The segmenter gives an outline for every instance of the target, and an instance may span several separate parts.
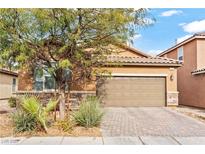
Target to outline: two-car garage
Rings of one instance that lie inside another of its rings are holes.
[[[147,55],[142,52],[131,47],[122,45],[123,46],[116,46],[115,51],[118,51],[118,54],[114,53],[108,56],[102,60],[104,66],[100,67],[102,74],[97,75],[97,82],[95,82],[95,88],[97,95],[101,98],[102,102],[105,107],[158,107],[174,105],[178,105],[177,77],[177,68],[181,66],[181,62],[176,60],[163,57],[154,57]],[[104,68],[107,71],[103,71]]]
[[[114,77],[109,77],[102,81],[104,82],[98,85],[97,91],[98,95],[100,95],[105,106],[120,107],[137,107],[144,106],[148,107],[159,106],[165,106],[166,104],[166,81],[165,77],[139,76],[112,76]]]

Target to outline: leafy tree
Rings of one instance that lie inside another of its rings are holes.
[[[37,67],[45,70],[52,74],[56,82],[56,86],[60,96],[60,108],[61,118],[64,118],[65,92],[66,82],[70,85],[76,83],[84,83],[84,82],[92,79],[92,75],[95,73],[94,68],[101,66],[102,64],[99,60],[104,58],[112,52],[112,50],[109,45],[112,44],[124,43],[136,34],[137,28],[151,24],[147,17],[147,9],[141,9],[136,10],[132,9],[82,9],[77,9],[0,9],[0,56],[1,66],[10,68],[21,69],[26,66],[29,68],[33,67]],[[97,73],[103,72],[104,71],[99,69]],[[68,74],[73,76],[67,78]]]

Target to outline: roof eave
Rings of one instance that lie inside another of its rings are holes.
[[[183,65],[181,64],[152,64],[154,63],[150,64],[138,63],[119,63],[121,64],[117,63],[108,63],[104,65],[109,66],[149,66],[158,67],[156,66],[160,67],[158,66],[169,67],[180,67]]]
[[[205,39],[205,36],[197,35],[193,35],[193,36],[189,38],[178,44],[177,44],[174,46],[168,49],[157,55],[158,57],[159,55],[159,57],[164,55],[170,52],[183,45],[195,39]]]
[[[18,75],[18,73],[13,72],[5,70],[0,70],[0,73],[3,73],[8,75],[15,76],[17,77]]]
[[[192,76],[193,75],[205,74],[205,69],[204,71],[194,72],[192,72]]]

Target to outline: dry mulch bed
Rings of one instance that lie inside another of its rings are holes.
[[[9,118],[9,114],[7,113],[3,113],[5,114],[0,114],[0,137],[14,136],[13,135],[13,128],[11,118]]]
[[[5,114],[0,114],[0,137],[8,137],[13,136],[17,137],[22,136],[26,137],[37,136],[77,136],[88,136],[97,137],[101,136],[101,133],[99,128],[97,127],[89,128],[79,127],[81,126],[76,126],[69,132],[65,132],[59,129],[60,128],[56,125],[55,124],[48,128],[48,133],[46,134],[45,132],[39,131],[26,132],[22,133],[15,134],[13,130],[12,120],[11,119],[9,115],[11,115],[8,113],[3,113]]]

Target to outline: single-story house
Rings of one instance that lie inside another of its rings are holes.
[[[16,91],[17,89],[18,77],[18,73],[11,71],[10,71],[6,69],[0,69],[0,101],[6,100],[12,96],[12,93]]]
[[[150,106],[159,106],[178,105],[177,77],[177,68],[181,66],[180,62],[176,60],[171,59],[162,57],[152,57],[138,50],[128,46],[124,45],[115,46],[115,50],[119,53],[108,56],[108,59],[105,63],[109,62],[109,65],[105,65],[106,69],[111,72],[111,77],[109,76],[106,81],[102,84],[95,82],[88,83],[82,87],[74,86],[71,92],[84,93],[95,93],[99,96],[103,95],[102,100],[105,106],[127,107]],[[45,73],[41,79],[35,79],[30,73],[23,70],[19,75],[19,85],[18,90],[23,93],[25,91],[38,91],[38,93],[43,92],[45,93],[53,90],[53,86],[50,74]]]

